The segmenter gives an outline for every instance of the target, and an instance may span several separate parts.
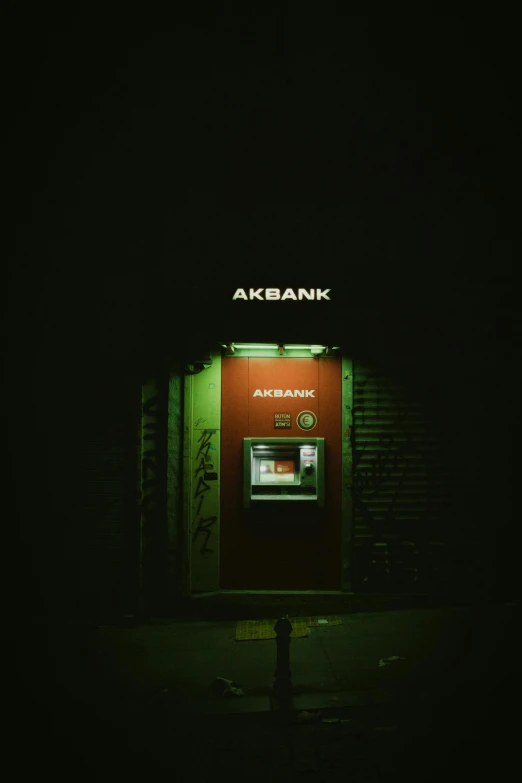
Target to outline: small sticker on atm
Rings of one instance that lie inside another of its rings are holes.
[[[315,455],[315,451],[304,451],[302,452],[304,456],[313,456]]]

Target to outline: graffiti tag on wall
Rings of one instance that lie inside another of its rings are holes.
[[[405,398],[393,384],[384,383],[378,376],[359,380],[354,387],[354,424],[350,434],[353,448],[353,474],[352,497],[359,533],[359,546],[366,548],[367,556],[359,555],[360,578],[365,583],[383,577],[406,580],[414,584],[418,577],[418,548],[422,541],[429,536],[427,515],[428,509],[433,512],[433,498],[430,492],[431,476],[428,470],[430,449],[426,436],[425,423],[419,406]]]
[[[219,518],[215,515],[205,516],[205,502],[212,487],[208,482],[214,480],[217,476],[214,470],[215,466],[211,454],[215,448],[211,438],[216,434],[216,430],[203,430],[198,441],[199,447],[196,456],[196,462],[200,461],[194,473],[194,478],[198,477],[194,491],[193,500],[197,501],[197,508],[193,526],[192,542],[194,543],[200,539],[201,545],[199,550],[201,554],[213,553],[215,551],[208,545],[212,535],[213,527]]]
[[[159,430],[159,419],[158,396],[156,395],[143,402],[142,410],[143,432],[142,438],[143,444],[142,455],[141,492],[141,506],[142,528],[146,536],[149,530],[154,524],[156,509],[159,477],[158,472],[158,455],[157,441]]]

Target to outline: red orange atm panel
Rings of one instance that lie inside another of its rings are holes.
[[[220,556],[220,585],[222,589],[285,590],[339,590],[341,586],[341,488],[342,484],[341,417],[341,359],[222,357],[222,374]],[[299,460],[299,479],[296,452],[287,448],[294,439],[311,448],[304,449],[298,457],[311,463],[321,447],[324,476],[322,502],[252,501],[245,506],[245,451],[250,449],[250,495],[277,494],[283,499],[304,487],[308,474]],[[283,446],[264,457],[256,455],[258,473],[252,486],[252,446],[273,444]]]

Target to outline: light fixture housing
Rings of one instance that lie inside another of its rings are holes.
[[[289,357],[302,358],[322,356],[323,355],[327,357],[332,355],[332,351],[339,349],[337,348],[331,348],[323,344],[306,344],[296,343],[288,344],[280,343],[242,342],[237,343],[232,342],[228,343],[219,343],[227,355],[233,355],[237,357],[262,357],[266,358]]]

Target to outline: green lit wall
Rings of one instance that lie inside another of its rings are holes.
[[[219,524],[220,502],[219,484],[221,417],[221,352],[213,352],[212,364],[199,372],[185,375],[184,401],[183,494],[184,562],[184,594],[212,592],[219,590]]]

